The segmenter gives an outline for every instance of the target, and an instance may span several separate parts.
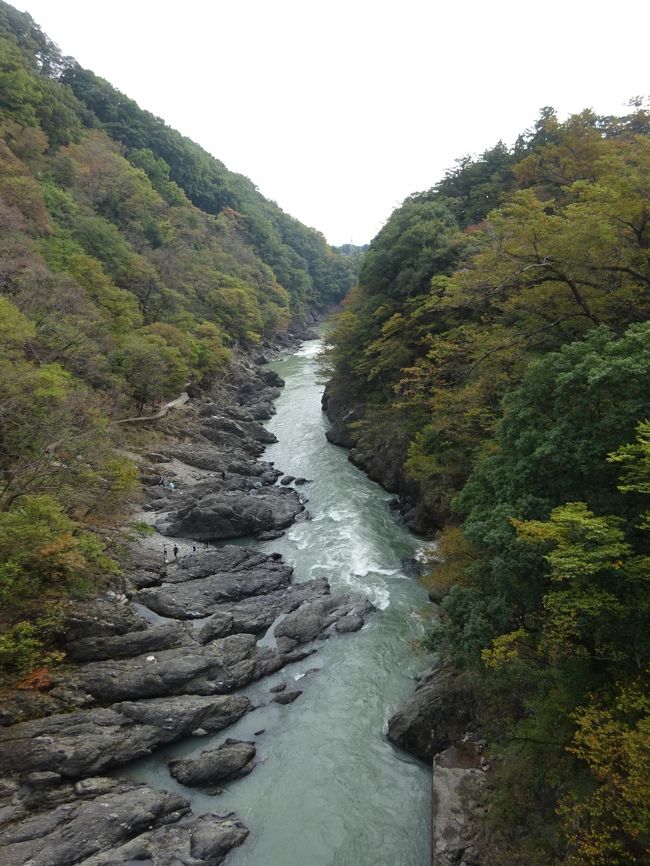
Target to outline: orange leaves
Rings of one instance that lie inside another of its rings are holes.
[[[646,864],[650,855],[650,699],[643,676],[627,688],[620,688],[615,701],[607,700],[605,706],[594,703],[573,714],[578,727],[568,750],[587,764],[594,782],[591,792],[581,799],[566,798],[559,808],[570,844],[567,866],[628,866]]]
[[[38,667],[24,677],[16,684],[16,688],[24,690],[44,690],[50,687],[51,682],[50,671],[48,667]]]
[[[71,532],[64,532],[53,541],[37,550],[34,555],[51,569],[50,574],[52,578],[63,578],[83,568],[85,562],[84,558],[78,550],[78,543]]]

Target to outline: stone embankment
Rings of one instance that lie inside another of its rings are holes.
[[[124,566],[123,584],[94,602],[71,605],[67,615],[66,648],[68,663],[52,672],[46,688],[18,690],[7,696],[0,711],[0,844],[4,866],[112,866],[139,861],[161,866],[215,866],[247,838],[248,830],[232,813],[193,816],[186,797],[117,778],[115,769],[173,742],[220,732],[257,707],[243,691],[250,684],[316,652],[322,639],[360,629],[373,607],[363,598],[331,594],[325,579],[293,583],[292,570],[277,554],[266,555],[251,547],[205,545],[248,536],[263,539],[277,537],[295,520],[309,520],[305,497],[272,465],[259,459],[273,436],[259,422],[271,417],[283,381],[260,363],[242,361],[231,368],[227,379],[209,400],[194,399],[165,418],[156,449],[140,456],[145,498],[143,517],[154,524],[159,534],[131,544]],[[226,739],[193,758],[171,759],[168,770],[179,782],[218,795],[220,787],[255,769],[257,743]],[[288,705],[301,694],[279,686],[267,698]]]

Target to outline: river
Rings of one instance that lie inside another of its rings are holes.
[[[391,496],[347,461],[347,452],[327,442],[324,434],[328,423],[320,406],[322,387],[317,380],[319,341],[306,341],[298,352],[272,364],[287,383],[268,427],[279,439],[264,455],[286,473],[314,480],[300,489],[308,498],[312,521],[294,524],[281,539],[259,545],[264,552],[279,551],[295,568],[295,581],[326,577],[335,593],[348,590],[367,595],[378,609],[361,632],[327,640],[313,656],[243,690],[253,700],[268,701],[270,686],[283,682],[304,692],[292,705],[266,704],[218,735],[178,743],[120,770],[118,774],[191,796],[194,813],[234,811],[250,829],[249,840],[230,855],[227,866],[426,866],[430,861],[430,769],[392,747],[385,737],[386,722],[399,703],[413,691],[413,676],[426,662],[412,650],[426,623],[427,594],[414,578],[406,574],[402,562],[414,555],[422,544],[406,530],[388,506]],[[165,763],[171,755],[196,755],[227,737],[256,740],[259,764],[250,776],[226,784],[223,795],[215,797],[179,786],[170,776]]]

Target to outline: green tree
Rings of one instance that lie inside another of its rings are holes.
[[[115,367],[124,380],[127,391],[137,405],[138,413],[141,413],[148,402],[153,404],[166,396],[176,396],[186,381],[189,374],[189,369],[180,352],[177,348],[168,345],[163,338],[155,334],[130,334],[116,354],[114,360]]]

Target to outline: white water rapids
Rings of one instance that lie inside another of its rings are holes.
[[[318,341],[309,341],[296,353],[272,365],[287,382],[268,427],[279,439],[264,455],[286,473],[314,480],[299,490],[308,497],[312,521],[294,524],[281,539],[260,545],[265,552],[278,551],[294,566],[297,582],[326,576],[334,592],[356,592],[368,596],[378,609],[360,633],[329,639],[313,656],[243,690],[252,700],[266,703],[220,734],[174,744],[118,772],[158,787],[178,790],[192,799],[194,813],[235,811],[251,831],[247,842],[228,857],[227,866],[425,866],[429,863],[430,769],[392,747],[385,737],[386,720],[414,689],[413,674],[425,667],[426,659],[414,653],[411,644],[423,635],[428,597],[415,578],[406,574],[402,561],[413,556],[422,544],[405,529],[388,506],[391,496],[348,462],[346,452],[325,440],[326,419],[320,408],[321,387],[317,381]],[[216,797],[180,786],[170,777],[165,763],[171,755],[195,755],[228,737],[256,740],[259,764],[248,777],[224,784],[225,792]],[[284,681],[294,688],[296,680],[304,693],[291,705],[268,704],[270,687]]]

